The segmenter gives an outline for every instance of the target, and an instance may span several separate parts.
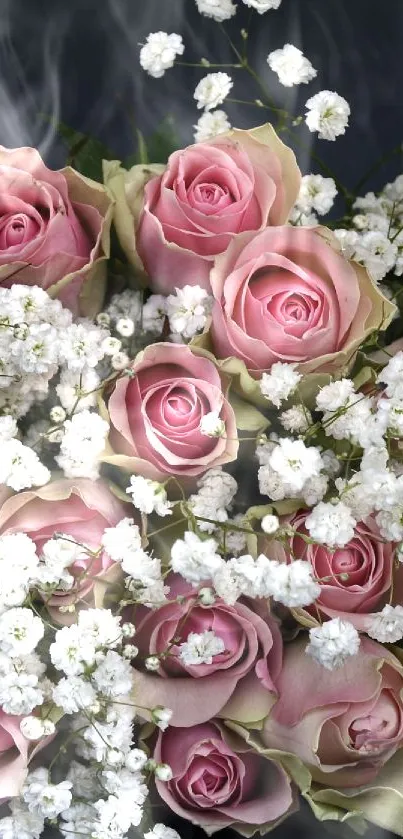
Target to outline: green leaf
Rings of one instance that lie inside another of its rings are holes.
[[[98,139],[77,131],[64,123],[61,122],[57,124],[57,132],[66,143],[68,148],[67,163],[83,175],[99,182],[102,182],[102,159],[116,159],[116,153],[111,150],[103,143]]]
[[[269,421],[259,410],[249,403],[245,401],[236,394],[230,391],[229,400],[234,411],[236,419],[237,428],[242,431],[247,431],[252,434],[265,431],[269,425]]]
[[[147,164],[149,161],[148,151],[147,147],[146,142],[142,133],[139,129],[137,129],[138,145],[138,162],[142,164]]]

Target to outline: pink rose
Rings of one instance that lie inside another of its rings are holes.
[[[254,753],[246,743],[232,733],[221,729],[217,724],[209,722],[189,728],[171,728],[159,734],[153,757],[156,761],[169,764],[173,773],[173,779],[167,782],[156,781],[158,793],[170,809],[194,824],[202,826],[209,835],[229,825],[248,836],[259,830],[263,833],[286,816],[293,807],[293,791],[286,773],[279,763]]]
[[[298,194],[300,175],[293,152],[282,144],[269,124],[250,131],[234,130],[209,142],[197,144],[173,153],[163,174],[149,180],[144,189],[144,206],[140,216],[137,234],[137,250],[150,277],[153,290],[165,293],[187,284],[198,285],[209,290],[209,273],[216,255],[225,251],[236,233],[247,230],[259,230],[267,225],[284,224]],[[126,196],[130,196],[130,182],[126,189]]]
[[[118,380],[109,399],[108,406],[111,428],[109,440],[115,455],[105,456],[104,460],[151,479],[161,480],[170,475],[183,476],[198,476],[208,469],[235,460],[238,447],[235,415],[224,394],[220,374],[211,360],[184,345],[161,343],[149,346],[138,355],[131,368],[133,375],[123,377]],[[225,423],[226,434],[221,437],[208,437],[200,431],[200,423],[204,416],[215,411]]]
[[[32,744],[22,734],[20,730],[20,723],[23,717],[9,715],[0,709],[0,803],[12,797],[19,795],[27,773],[28,757],[28,749]]]
[[[327,786],[356,787],[373,781],[382,766],[403,743],[403,668],[397,658],[384,647],[363,636],[358,654],[347,661],[342,667],[327,672],[305,652],[307,638],[297,640],[286,646],[283,668],[278,681],[279,697],[270,715],[265,722],[262,735],[265,745],[296,754],[308,767],[314,780]]]
[[[170,585],[170,598],[183,597],[181,603],[169,603],[156,610],[143,610],[143,614],[136,611],[136,632],[133,643],[139,648],[139,657],[135,659],[135,666],[139,669],[141,659],[164,652],[169,646],[169,655],[161,661],[158,674],[135,672],[135,693],[140,705],[151,708],[161,705],[168,707],[173,711],[171,725],[187,727],[206,721],[217,715],[240,722],[261,720],[265,717],[276,697],[276,680],[281,668],[282,656],[282,640],[278,624],[269,614],[266,606],[259,615],[246,601],[230,606],[219,599],[211,606],[205,606],[199,601],[197,591],[174,574],[168,581]],[[224,641],[226,651],[215,656],[211,664],[186,665],[180,658],[179,644],[185,641],[190,633],[201,633],[212,630]]]
[[[106,260],[109,255],[109,232],[112,209],[112,202],[101,185],[82,176],[69,167],[59,171],[52,171],[46,167],[37,151],[31,148],[6,149],[0,146],[0,286],[9,287],[15,283],[39,286],[57,297],[76,313],[95,314],[102,304],[106,271]]]
[[[306,228],[283,226],[265,229],[259,233],[243,233],[235,238],[226,252],[217,258],[210,278],[215,301],[212,316],[211,334],[215,355],[219,358],[235,356],[243,360],[252,376],[258,378],[262,371],[269,371],[274,362],[296,362],[303,373],[316,371],[331,372],[348,363],[365,337],[374,329],[386,326],[394,310],[393,306],[379,293],[363,267],[348,261],[325,238],[325,232]]]
[[[314,544],[307,544],[299,534],[308,535],[304,525],[307,513],[302,511],[289,521],[296,532],[290,543],[292,555],[295,559],[304,559],[311,563],[315,577],[320,580],[327,579],[321,583],[321,594],[310,611],[315,618],[319,614],[328,618],[341,617],[349,621],[359,630],[365,631],[372,619],[371,613],[381,610],[386,603],[390,602],[393,576],[393,593],[400,603],[403,592],[402,583],[403,569],[394,570],[394,545],[381,537],[374,518],[369,516],[365,522],[357,523],[354,537],[346,546],[332,551],[324,545]],[[282,553],[285,561],[292,561],[290,555],[286,555],[283,548],[279,548],[278,560]],[[341,574],[347,574],[349,579],[342,579]]]
[[[25,491],[13,496],[4,502],[0,509],[0,535],[24,531],[35,543],[39,555],[44,543],[58,533],[65,535],[93,550],[100,548],[103,533],[106,528],[115,526],[127,513],[126,506],[114,496],[105,482],[80,479],[73,480],[63,479],[53,482],[35,490]],[[120,568],[113,562],[104,550],[95,556],[84,553],[68,570],[75,579],[74,587],[68,591],[55,591],[50,598],[46,597],[46,602],[55,620],[60,623],[74,620],[74,616],[60,612],[59,607],[85,600],[86,605],[100,605],[105,592],[104,582],[113,580]]]

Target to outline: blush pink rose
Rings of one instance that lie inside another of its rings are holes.
[[[132,375],[119,378],[107,403],[111,428],[109,442],[115,454],[105,456],[103,460],[155,480],[166,479],[169,475],[184,476],[198,476],[208,469],[235,460],[238,446],[235,415],[224,393],[225,386],[216,367],[211,360],[184,345],[161,343],[149,346],[139,354],[131,367]],[[201,433],[200,422],[210,412],[216,412],[225,424],[225,436],[212,438]]]
[[[258,831],[264,833],[285,817],[294,807],[293,792],[289,778],[280,764],[254,753],[242,740],[231,733],[223,730],[215,723],[209,722],[189,728],[171,728],[159,734],[153,757],[158,762],[168,763],[173,773],[172,779],[166,783],[156,781],[158,793],[172,811],[194,824],[199,825],[210,835],[220,829],[231,826],[239,832],[249,836]]]
[[[354,538],[344,547],[332,551],[324,545],[314,544],[307,544],[303,537],[309,535],[305,528],[306,512],[301,512],[291,519],[290,524],[296,531],[290,543],[293,558],[308,560],[311,564],[316,578],[327,582],[321,582],[321,593],[311,610],[313,615],[331,618],[340,617],[350,621],[358,630],[365,631],[372,619],[372,613],[381,610],[385,604],[390,602],[393,587],[393,595],[397,602],[401,601],[403,593],[403,569],[394,569],[394,545],[382,538],[374,518],[370,517],[356,525]],[[283,554],[286,561],[291,561],[290,555]],[[341,574],[347,574],[349,579],[342,579]]]
[[[165,293],[188,284],[199,285],[209,291],[209,273],[216,255],[225,251],[236,233],[246,230],[258,230],[268,225],[284,224],[298,194],[300,174],[292,151],[282,144],[271,127],[267,125],[250,131],[234,130],[209,142],[197,144],[173,153],[163,174],[148,181],[144,190],[144,203],[137,230],[137,249],[146,270],[150,277],[153,290]],[[130,183],[125,192],[130,195]]]
[[[403,740],[403,668],[397,658],[383,646],[363,636],[359,652],[341,667],[325,672],[321,666],[305,652],[307,638],[295,641],[285,647],[283,668],[278,681],[279,697],[264,725],[262,734],[264,745],[296,754],[308,767],[314,780],[327,786],[358,787],[374,780],[383,764],[401,747]]]
[[[59,171],[52,171],[46,167],[37,151],[31,148],[6,149],[0,146],[0,286],[9,287],[15,283],[39,286],[59,298],[76,313],[95,313],[102,302],[106,268],[106,259],[109,255],[109,232],[112,209],[112,202],[101,185],[84,177],[69,167]]]
[[[81,478],[76,480],[60,479],[35,490],[25,491],[13,496],[4,502],[0,509],[0,535],[21,532],[26,533],[35,543],[39,555],[44,543],[59,532],[94,550],[99,549],[104,529],[114,526],[127,515],[127,507],[115,497],[105,482]],[[103,550],[95,556],[84,555],[67,570],[75,579],[75,586],[68,591],[55,591],[50,598],[46,597],[47,606],[57,622],[64,623],[74,620],[74,616],[59,611],[59,607],[85,601],[86,605],[96,605],[96,601],[104,596],[106,586],[101,582],[112,581],[120,569]]]
[[[32,744],[22,734],[20,730],[20,723],[23,718],[22,716],[15,716],[6,714],[3,710],[0,710],[0,803],[12,797],[19,795],[27,773],[28,759],[28,750]]]
[[[215,303],[212,315],[211,335],[214,353],[219,359],[234,356],[243,360],[252,376],[256,378],[264,371],[269,371],[274,362],[297,363],[301,372],[307,373],[315,371],[330,372],[348,363],[367,334],[389,320],[394,308],[375,287],[365,270],[357,264],[347,261],[328,241],[330,234],[308,228],[281,226],[266,229],[258,233],[243,233],[235,238],[226,252],[217,258],[210,277]]]
[[[156,610],[144,610],[142,615],[136,610],[136,632],[133,643],[139,648],[139,655],[135,660],[135,692],[140,705],[151,708],[161,704],[173,710],[171,725],[185,727],[204,722],[217,715],[243,722],[260,720],[265,717],[276,696],[276,680],[281,668],[282,658],[282,638],[277,622],[270,616],[266,607],[258,614],[247,601],[230,606],[219,599],[211,606],[203,606],[198,599],[198,592],[181,578],[174,575],[168,580],[171,600],[179,596],[183,598],[180,603],[169,603]],[[226,651],[215,656],[211,664],[187,665],[180,659],[179,644],[185,641],[190,633],[201,633],[212,629],[224,642]],[[162,660],[157,674],[139,672],[140,662],[149,656],[163,653],[169,646],[170,654]]]

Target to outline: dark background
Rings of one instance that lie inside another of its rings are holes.
[[[192,126],[199,116],[193,96],[194,87],[203,74],[202,70],[178,67],[167,72],[163,79],[155,80],[143,73],[138,61],[139,45],[150,31],[161,29],[182,34],[186,49],[184,60],[195,61],[204,56],[215,62],[233,60],[218,24],[199,15],[194,0],[0,0],[0,142],[8,146],[36,144],[52,165],[63,164],[63,147],[55,141],[53,128],[43,115],[53,114],[78,129],[98,135],[120,159],[134,150],[134,123],[147,137],[169,111],[174,116],[181,145],[192,141]],[[297,149],[302,171],[321,171],[310,156],[313,148],[346,186],[351,188],[381,155],[385,155],[403,139],[402,89],[403,85],[403,0],[283,0],[279,10],[257,15],[238,0],[239,10],[225,26],[239,44],[239,30],[251,20],[249,54],[256,69],[261,73],[277,104],[303,115],[305,100],[320,89],[335,90],[349,100],[352,112],[349,130],[335,142],[319,141],[304,128],[299,135],[306,147]],[[318,71],[318,77],[309,84],[289,89],[280,86],[266,63],[267,54],[287,42],[300,46]],[[232,123],[244,128],[265,121],[265,111],[250,107],[226,105]],[[370,183],[375,189],[402,170],[401,154],[396,156]],[[236,71],[235,97],[253,99],[258,95],[243,71]]]
[[[182,34],[186,49],[183,60],[198,61],[203,55],[213,62],[233,60],[217,24],[198,15],[194,0],[0,0],[0,143],[7,146],[36,145],[51,166],[64,164],[65,148],[55,133],[50,116],[102,139],[120,159],[134,151],[136,126],[147,138],[169,112],[174,118],[180,144],[192,142],[192,127],[198,117],[193,91],[203,71],[179,67],[167,72],[163,79],[155,80],[143,74],[138,61],[139,45],[150,31],[163,30]],[[403,139],[402,91],[403,87],[403,0],[283,0],[280,10],[250,15],[248,9],[238,0],[239,12],[225,27],[239,44],[239,29],[250,24],[249,55],[254,66],[262,75],[277,105],[300,115],[306,99],[320,89],[335,90],[349,101],[352,111],[349,130],[335,142],[318,141],[304,129],[299,135],[305,147],[296,149],[302,171],[322,171],[311,155],[317,153],[348,188],[352,188],[377,160],[398,145]],[[280,86],[266,64],[266,54],[288,42],[300,46],[318,71],[318,78],[309,84],[288,90]],[[337,824],[317,824],[305,806],[300,813],[275,830],[276,839],[307,836],[313,832],[315,837],[340,836],[343,829]],[[227,104],[230,121],[241,128],[264,122],[264,111]],[[378,188],[402,171],[402,156],[399,152],[368,181],[368,188]],[[257,95],[238,70],[235,97],[252,99]],[[200,839],[202,832],[185,824],[175,824],[184,839]],[[375,827],[367,834],[369,839],[379,839],[384,832]],[[231,832],[219,835],[229,839]]]

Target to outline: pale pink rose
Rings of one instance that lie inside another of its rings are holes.
[[[105,455],[104,460],[151,479],[162,480],[171,475],[182,476],[198,476],[208,469],[235,460],[238,447],[235,415],[225,396],[220,375],[216,367],[210,359],[184,345],[160,343],[149,346],[137,356],[131,367],[132,375],[119,378],[107,403],[111,428],[109,442],[115,454]],[[215,411],[225,423],[226,436],[213,438],[201,433],[200,424],[204,416]]]
[[[135,660],[135,692],[139,704],[145,707],[166,706],[173,711],[171,725],[187,727],[206,721],[217,715],[240,722],[255,721],[265,718],[276,697],[276,678],[281,670],[282,656],[282,639],[278,624],[269,614],[267,604],[257,611],[256,605],[246,601],[230,606],[219,599],[211,606],[203,606],[198,599],[197,590],[175,574],[168,579],[171,599],[182,596],[182,603],[170,603],[155,610],[136,610],[136,632],[133,643],[139,648],[139,655]],[[225,652],[214,657],[212,664],[186,665],[180,658],[179,644],[185,641],[190,633],[201,633],[212,629],[225,642]],[[163,652],[170,646],[170,655],[162,660],[158,673],[140,672],[141,660]],[[180,638],[180,642],[169,645],[174,638]]]
[[[85,178],[68,166],[59,172],[48,169],[35,149],[25,147],[14,149],[0,148],[0,285],[7,288],[14,284],[37,285],[63,301],[73,312],[88,313],[96,312],[102,301],[105,279],[106,259],[109,255],[109,231],[113,204],[102,185]]]
[[[356,787],[372,782],[385,762],[401,747],[403,740],[403,668],[397,658],[383,646],[362,635],[359,653],[348,659],[344,665],[331,671],[324,671],[320,664],[306,654],[307,636],[287,645],[285,649],[283,669],[278,680],[279,698],[264,725],[262,736],[266,746],[295,754],[307,765],[315,781],[327,786]]]
[[[6,500],[0,508],[0,535],[21,532],[26,533],[35,543],[39,555],[44,543],[58,533],[63,534],[93,550],[100,548],[104,529],[114,526],[127,515],[127,508],[110,490],[106,483],[81,478],[72,480],[66,479],[57,480],[35,490],[24,491]],[[74,616],[59,611],[59,607],[84,601],[88,605],[100,605],[105,592],[105,582],[112,581],[119,572],[119,566],[115,564],[104,550],[95,556],[86,555],[76,561],[68,570],[75,579],[74,587],[67,592],[55,591],[50,598],[45,595],[47,605],[55,620],[61,623],[72,622]]]
[[[385,604],[395,599],[396,603],[401,602],[403,594],[403,568],[394,569],[394,545],[382,538],[374,518],[370,517],[356,525],[354,538],[344,547],[331,550],[326,546],[318,544],[309,544],[302,538],[309,535],[305,528],[306,512],[300,512],[290,520],[290,525],[297,531],[290,541],[291,555],[286,553],[283,547],[276,545],[276,558],[291,562],[291,556],[295,559],[303,559],[310,562],[315,576],[321,583],[321,592],[313,607],[308,610],[314,617],[320,616],[331,618],[340,617],[352,623],[358,630],[365,631],[371,622],[373,613],[381,610]],[[347,574],[349,579],[342,579],[342,574]],[[271,551],[269,542],[268,553]]]
[[[269,371],[274,362],[297,363],[301,372],[331,372],[349,363],[366,335],[388,322],[394,309],[375,287],[365,270],[357,264],[346,260],[337,249],[338,245],[330,239],[330,231],[281,226],[254,233],[243,233],[236,237],[226,252],[217,258],[210,278],[215,301],[212,317],[211,335],[215,354],[218,358],[237,357],[243,360],[252,376],[259,377],[262,371]]]
[[[212,721],[189,728],[168,728],[166,732],[159,734],[153,757],[158,762],[168,763],[173,773],[173,779],[167,782],[156,781],[158,793],[171,810],[194,824],[202,826],[209,835],[225,827],[231,826],[242,834],[249,836],[258,831],[265,833],[295,808],[290,780],[280,764],[251,751],[246,743],[232,733],[225,731]]]
[[[209,273],[216,255],[225,251],[236,233],[247,230],[258,230],[269,225],[283,224],[287,219],[299,191],[300,174],[292,151],[282,144],[271,127],[267,125],[250,131],[234,130],[209,142],[197,144],[173,153],[163,174],[148,181],[144,190],[144,206],[140,216],[137,232],[137,249],[151,281],[153,290],[168,294],[174,288],[190,284],[209,289]]]
[[[22,716],[14,716],[6,714],[3,710],[0,710],[0,803],[12,797],[19,795],[27,773],[28,757],[28,752],[29,748],[32,744],[23,736],[20,730],[20,723],[23,718]]]

